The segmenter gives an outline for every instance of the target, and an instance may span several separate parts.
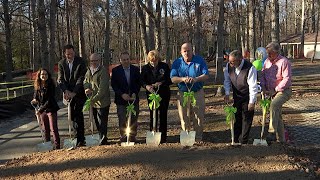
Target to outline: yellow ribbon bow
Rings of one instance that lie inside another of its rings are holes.
[[[153,105],[155,104],[155,107],[156,109],[159,108],[160,104],[160,102],[162,99],[159,94],[154,93],[150,93],[152,94],[149,94],[149,98],[148,99],[152,101],[149,103],[149,106],[150,110],[153,110],[153,106],[154,107]]]
[[[264,99],[260,100],[260,105],[262,109],[263,117],[264,119],[266,117],[267,111],[268,111],[270,107],[271,101],[270,99]]]
[[[232,106],[228,106],[224,107],[224,110],[226,114],[226,123],[229,125],[232,120],[235,120],[235,113],[237,112],[237,108]]]
[[[92,99],[88,98],[85,103],[83,107],[83,111],[82,109],[83,112],[88,111],[89,111],[91,102],[91,100]]]
[[[183,97],[183,107],[185,107],[189,99],[191,100],[191,104],[194,108],[196,105],[196,100],[194,94],[194,92],[192,91],[188,92],[184,92]]]
[[[128,117],[130,112],[134,115],[136,115],[136,110],[135,112],[133,103],[131,104],[129,104],[126,108],[126,116]]]

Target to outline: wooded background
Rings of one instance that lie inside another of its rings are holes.
[[[318,32],[320,0],[144,0],[15,0],[1,0],[0,9],[0,72],[6,71],[5,81],[12,81],[12,70],[29,69],[36,71],[39,67],[44,67],[52,71],[56,63],[63,58],[62,47],[66,44],[73,44],[80,56],[86,59],[93,52],[103,53],[104,65],[118,62],[119,53],[123,51],[129,51],[133,60],[144,60],[148,50],[156,49],[160,51],[164,59],[169,63],[180,55],[180,46],[185,42],[191,42],[194,46],[195,53],[205,57],[215,55],[216,63],[216,83],[221,83],[223,79],[222,67],[223,59],[223,50],[241,49],[244,53],[247,50],[254,52],[257,47],[263,46],[272,41],[280,42],[282,38],[292,34],[301,34],[301,44],[303,45],[304,32]],[[254,60],[255,53],[250,53],[250,60]]]

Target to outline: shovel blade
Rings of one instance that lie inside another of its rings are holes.
[[[160,144],[161,138],[161,132],[148,131],[146,137],[146,144],[149,145],[154,146],[158,146]]]
[[[122,141],[121,146],[127,147],[130,146],[134,146],[135,143],[133,142],[123,142]]]
[[[63,144],[63,148],[68,149],[75,148],[76,146],[76,139],[65,139]]]
[[[268,144],[266,140],[262,139],[254,139],[253,144],[253,145],[257,146],[258,145],[264,146],[268,146]]]
[[[94,135],[89,135],[85,136],[86,142],[86,146],[96,146],[100,144],[100,138],[99,134],[92,134]]]
[[[195,142],[195,138],[196,132],[194,131],[181,131],[180,136],[180,142],[182,146],[193,146],[193,145]]]
[[[51,142],[49,141],[47,142],[45,142],[37,144],[37,148],[38,152],[43,152],[53,150],[53,146]]]

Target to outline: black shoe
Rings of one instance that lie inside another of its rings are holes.
[[[78,147],[82,147],[86,146],[86,143],[84,142],[78,142],[76,146]]]
[[[100,146],[105,145],[110,145],[110,143],[108,142],[102,142],[98,145]]]
[[[54,151],[55,150],[61,149],[60,144],[59,145],[55,145],[54,147]]]
[[[162,140],[161,138],[160,144],[168,143],[167,142],[167,140]]]
[[[99,145],[101,146],[104,145],[110,145],[110,143],[106,140],[108,139],[103,139]]]
[[[120,142],[127,142],[127,137],[126,136],[122,136],[121,138],[120,136]]]
[[[136,137],[132,136],[130,136],[129,139],[130,142],[136,142]]]
[[[275,142],[277,139],[276,138],[276,134],[274,133],[269,133],[266,138],[267,143],[270,144],[271,142]]]

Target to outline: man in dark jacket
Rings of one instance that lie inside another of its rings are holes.
[[[226,66],[224,73],[224,79],[225,99],[226,104],[230,102],[229,96],[231,87],[232,87],[234,104],[233,106],[237,108],[237,111],[235,115],[234,131],[235,141],[237,143],[247,144],[252,123],[254,114],[254,108],[256,100],[257,88],[257,72],[254,66],[249,62],[242,58],[242,53],[238,50],[233,50],[229,55],[229,61]]]
[[[58,68],[58,80],[57,78],[58,85],[63,92],[63,99],[69,103],[71,103],[71,118],[73,122],[73,127],[77,140],[77,147],[85,146],[84,127],[84,118],[82,110],[85,102],[86,101],[86,97],[83,85],[83,81],[85,76],[86,70],[86,66],[85,62],[82,58],[75,56],[74,46],[70,45],[66,45],[63,49],[65,57],[66,58],[58,62]]]
[[[135,66],[130,64],[130,57],[128,52],[123,52],[120,56],[120,65],[112,69],[111,85],[115,93],[115,103],[117,107],[117,113],[119,120],[119,126],[121,138],[120,139],[121,142],[125,142],[126,140],[127,116],[126,118],[126,107],[134,101],[134,108],[136,115],[132,114],[131,118],[130,127],[130,134],[129,138],[130,142],[135,142],[137,133],[137,122],[139,111],[139,97],[138,95],[140,91],[141,83],[139,68]]]

